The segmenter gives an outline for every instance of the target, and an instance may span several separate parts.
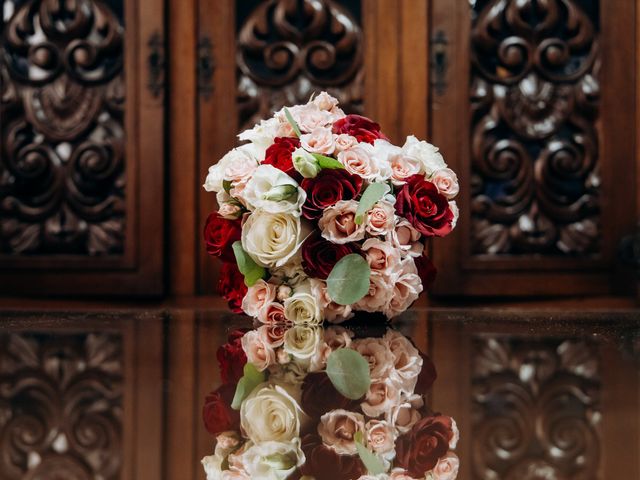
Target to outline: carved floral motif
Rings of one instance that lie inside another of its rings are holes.
[[[22,2],[10,0],[5,7],[0,49],[0,214],[0,253],[29,254],[67,253],[76,254],[117,254],[123,252],[125,219],[124,129],[123,26],[115,11],[122,3],[96,0],[33,0]]]
[[[598,35],[595,15],[573,0],[553,0],[542,2],[531,0],[492,0],[476,3],[471,37],[472,67],[471,101],[472,105],[472,248],[474,254],[518,254],[541,253],[553,255],[593,255],[600,251],[598,135],[595,124],[599,109],[598,51]]]

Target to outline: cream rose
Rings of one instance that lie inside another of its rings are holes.
[[[257,386],[241,405],[240,413],[241,425],[248,438],[255,443],[270,441],[286,442],[291,441],[299,437],[303,413],[297,401],[283,388],[277,385],[270,385],[265,383]]]
[[[259,371],[263,371],[276,362],[276,355],[274,350],[269,343],[266,342],[264,338],[262,338],[257,330],[251,330],[242,337],[241,342],[244,351],[247,357],[248,362],[252,363]]]
[[[359,144],[358,140],[354,137],[350,135],[346,134],[342,134],[336,135],[334,133],[334,143],[336,152],[341,152],[349,149]]]
[[[235,467],[232,467],[227,470],[222,471],[220,478],[220,480],[249,480],[252,478],[244,470],[240,470]]]
[[[415,386],[423,365],[423,360],[418,351],[414,346],[409,339],[397,331],[389,329],[385,334],[384,339],[388,344],[393,356],[393,367],[389,376],[390,381],[397,385],[401,391],[410,394],[414,392]]]
[[[288,213],[296,216],[300,215],[301,208],[306,199],[306,193],[297,183],[294,179],[282,171],[270,165],[260,165],[253,173],[242,192],[242,197],[250,210],[261,209],[270,213]]]
[[[394,204],[385,200],[381,200],[375,204],[367,214],[365,230],[372,236],[378,236],[385,235],[391,232],[395,225],[395,209]]]
[[[331,129],[322,127],[318,127],[307,134],[303,134],[300,138],[300,143],[302,148],[310,152],[325,155],[331,155],[335,149],[335,145]]]
[[[422,173],[429,175],[436,171],[447,167],[447,166],[438,148],[424,141],[420,141],[413,135],[407,137],[406,141],[402,148],[403,155],[414,158],[420,161]]]
[[[320,345],[322,339],[319,327],[303,326],[299,325],[293,327],[286,332],[284,336],[284,350],[297,359],[302,360],[308,360],[313,357]]]
[[[280,213],[272,213],[259,209],[250,214],[243,225],[241,237],[243,249],[249,254],[256,263],[264,267],[279,267],[285,265],[290,258],[297,252],[303,240],[301,222],[299,217],[293,215]]]
[[[321,416],[318,432],[322,439],[324,444],[328,446],[341,455],[353,455],[357,453],[354,436],[358,432],[365,433],[364,417],[358,413],[341,409],[337,409],[328,412]]]
[[[300,440],[296,439],[290,442],[267,441],[255,444],[249,447],[242,455],[242,463],[245,471],[249,474],[249,478],[271,480],[283,480],[289,477],[297,468],[303,464],[305,460],[305,456],[300,447]]]
[[[438,462],[434,468],[430,473],[431,477],[427,473],[427,478],[431,478],[434,480],[455,480],[457,477],[459,469],[459,460],[456,454],[450,451],[443,457],[438,460]]]
[[[284,300],[284,312],[287,319],[295,324],[318,325],[323,321],[322,312],[318,300],[312,293],[308,286],[304,285],[294,290],[293,294]]]
[[[371,420],[365,425],[367,445],[373,449],[377,453],[382,454],[386,454],[394,451],[396,435],[393,427],[385,421],[375,420]]]
[[[222,470],[222,464],[225,458],[215,455],[210,455],[212,456],[207,456],[202,459],[201,462],[203,466],[207,480],[218,480],[221,478]]]
[[[203,186],[206,191],[212,191],[219,192],[224,190],[223,183],[224,180],[231,180],[227,172],[229,170],[236,173],[239,171],[248,172],[258,166],[258,160],[252,156],[249,149],[245,146],[241,146],[232,150],[225,155],[215,164],[210,167],[205,182]]]
[[[393,292],[384,310],[385,315],[389,318],[393,318],[403,312],[417,300],[423,289],[422,283],[417,271],[413,257],[407,257],[402,262],[402,267],[398,273],[392,277]]]
[[[393,407],[400,403],[400,392],[390,381],[377,381],[372,383],[365,397],[365,401],[360,404],[363,412],[368,416],[374,418],[380,417]]]
[[[385,306],[389,303],[391,295],[393,294],[393,286],[390,282],[389,278],[376,271],[372,271],[370,277],[370,286],[367,295],[353,305],[354,310],[360,310],[368,312],[377,312],[382,311]]]
[[[372,238],[365,240],[361,250],[365,253],[366,259],[372,269],[384,275],[391,275],[395,269],[399,268],[401,259],[400,250],[388,241],[382,241],[376,238]]]
[[[448,199],[450,200],[457,196],[459,189],[458,178],[454,171],[449,168],[445,168],[435,172],[430,180],[437,187],[439,192]]]
[[[242,309],[248,316],[257,317],[261,309],[275,300],[276,292],[276,286],[261,279],[255,282],[255,284],[248,288],[242,302]]]
[[[358,202],[351,200],[340,200],[334,205],[325,209],[322,216],[318,222],[318,226],[322,233],[322,237],[334,243],[341,244],[362,240],[365,235],[365,227],[363,223],[359,225],[355,223],[355,217],[358,206]]]

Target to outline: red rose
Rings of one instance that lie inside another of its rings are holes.
[[[337,134],[347,134],[355,137],[358,141],[373,144],[376,139],[386,139],[386,136],[380,132],[380,125],[368,118],[360,115],[351,114],[337,121],[333,125],[333,132]]]
[[[422,368],[419,374],[414,392],[421,395],[426,395],[431,388],[433,384],[437,378],[437,374],[435,366],[431,359],[426,355],[421,352],[418,352],[423,360]]]
[[[231,403],[235,393],[236,385],[232,384],[225,384],[207,395],[203,409],[203,419],[206,430],[213,436],[225,431],[239,429],[240,423],[240,417],[239,412],[231,408]]]
[[[204,230],[204,236],[207,253],[215,257],[220,257],[223,261],[230,262],[235,262],[235,257],[232,248],[232,244],[241,239],[241,221],[225,219],[217,213],[211,213],[207,218]]]
[[[397,194],[396,211],[400,216],[404,217],[423,235],[428,237],[435,236],[441,237],[447,235],[452,229],[453,213],[449,207],[448,200],[438,192],[437,187],[430,182],[426,181],[422,175],[417,174],[408,178],[406,183]]]
[[[337,262],[346,255],[358,252],[357,248],[354,243],[340,244],[335,244],[323,238],[317,232],[308,237],[304,242],[301,247],[302,266],[305,273],[312,278],[326,279]]]
[[[292,161],[292,152],[301,145],[298,138],[284,137],[276,137],[274,140],[274,144],[267,148],[265,155],[265,160],[261,163],[264,164],[271,165],[294,178],[299,177],[298,173],[294,168]]]
[[[396,441],[396,458],[393,466],[404,468],[410,476],[417,478],[423,478],[426,472],[434,468],[440,458],[444,456],[449,449],[449,442],[453,438],[452,419],[446,416],[437,415],[423,418],[416,423],[409,432],[399,437]]]
[[[312,220],[318,219],[322,216],[324,209],[333,205],[342,200],[351,200],[358,196],[362,187],[362,178],[357,175],[353,175],[343,169],[323,169],[315,178],[303,179],[301,186],[307,194],[307,198],[302,207],[302,213],[305,218]]]
[[[425,290],[428,290],[432,285],[435,280],[437,274],[437,270],[431,260],[425,255],[422,255],[414,259],[418,272],[418,274]]]
[[[341,455],[337,453],[331,448],[324,445],[322,439],[317,435],[310,434],[303,437],[301,447],[305,455],[306,460],[303,466],[299,470],[298,475],[306,475],[314,477],[318,479],[347,480],[357,479],[366,473],[366,469],[359,457],[355,455]]]
[[[241,307],[242,301],[247,292],[247,287],[244,282],[244,277],[239,271],[235,262],[225,262],[222,267],[218,286],[218,291],[228,303],[230,308],[233,313],[241,313],[243,312]]]
[[[247,358],[240,341],[246,332],[245,330],[235,330],[229,334],[227,343],[219,347],[217,351],[217,357],[221,374],[222,383],[229,383],[236,384],[243,375],[243,368],[247,361]]]
[[[352,411],[357,409],[359,402],[351,400],[345,397],[336,390],[328,376],[325,372],[312,372],[306,376],[302,385],[301,404],[303,411],[313,419],[318,421],[321,416],[331,410],[339,409],[343,409]]]

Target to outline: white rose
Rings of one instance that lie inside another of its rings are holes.
[[[313,178],[317,176],[321,169],[318,162],[312,154],[302,148],[296,148],[292,154],[292,162],[295,170],[305,178]]]
[[[270,441],[287,442],[299,437],[303,413],[297,401],[281,386],[263,383],[255,388],[242,404],[240,411],[241,426],[249,439],[255,443]]]
[[[320,346],[322,338],[321,335],[321,329],[317,327],[297,325],[288,330],[284,336],[284,350],[294,357],[300,360],[307,360],[312,358]]]
[[[255,150],[256,158],[265,158],[266,149],[274,143],[274,139],[277,135],[279,122],[276,118],[271,118],[267,120],[263,120],[252,128],[244,131],[239,134],[238,137],[241,141],[250,141]]]
[[[407,137],[406,141],[402,149],[404,155],[418,159],[422,165],[422,172],[429,175],[438,170],[446,168],[447,166],[438,148],[424,141],[420,141],[414,136],[412,135]]]
[[[260,165],[253,173],[242,192],[242,196],[250,210],[261,209],[270,213],[288,213],[298,216],[300,215],[301,208],[306,199],[306,193],[297,183],[294,179],[282,171],[270,165]]]
[[[322,312],[318,300],[311,292],[309,288],[297,288],[293,294],[284,300],[285,317],[295,324],[318,325],[323,321]]]
[[[303,268],[300,254],[298,252],[285,263],[278,267],[271,269],[270,272],[274,279],[278,280],[278,283],[284,283],[288,286],[294,288],[298,286],[308,278]],[[278,298],[281,302],[293,293],[289,288],[288,294]]]
[[[242,456],[242,463],[245,471],[249,474],[249,478],[269,480],[283,480],[290,476],[297,468],[303,464],[305,460],[305,456],[300,447],[300,439],[295,439],[294,441],[288,442],[267,441],[255,444],[249,447]]]
[[[459,216],[459,209],[457,205],[456,201],[450,201],[449,203],[449,207],[453,213],[452,228],[453,229],[456,227]]]
[[[243,248],[252,258],[255,262],[264,267],[279,267],[284,265],[298,250],[304,238],[300,218],[293,215],[281,213],[270,213],[259,209],[249,215],[242,228],[241,240]]]
[[[223,180],[231,180],[227,176],[227,170],[233,167],[235,169],[239,166],[247,167],[251,165],[258,166],[258,161],[250,154],[250,150],[243,146],[231,150],[225,155],[215,164],[210,167],[205,182],[203,186],[206,191],[212,191],[219,192],[224,189],[223,184]]]

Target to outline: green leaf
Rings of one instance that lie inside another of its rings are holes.
[[[369,475],[377,475],[385,472],[384,464],[380,458],[365,447],[363,443],[363,437],[362,432],[358,431],[354,436],[354,438],[358,454],[361,460],[367,469]]]
[[[366,260],[358,254],[349,254],[339,260],[334,266],[327,279],[327,286],[329,297],[335,302],[341,305],[350,305],[362,299],[369,292],[371,270]]]
[[[284,111],[287,121],[289,122],[297,136],[297,137],[301,137],[301,132],[297,123],[292,116],[287,107],[284,107]]]
[[[228,180],[223,180],[222,184],[223,188],[227,194],[230,194],[230,191],[232,187],[232,182]]]
[[[234,410],[239,410],[243,401],[248,397],[255,388],[266,380],[266,375],[258,370],[251,362],[247,362],[244,367],[243,374],[237,385],[233,400],[231,406]]]
[[[381,199],[390,191],[389,185],[385,183],[371,183],[364,192],[361,198],[356,212],[355,221],[356,224],[362,224],[364,220],[364,215]]]
[[[313,156],[317,161],[321,169],[345,169],[344,165],[334,158],[315,153],[312,153]]]
[[[249,287],[255,284],[260,279],[266,275],[266,269],[259,265],[243,250],[241,241],[235,241],[232,246],[236,261],[239,271],[243,274],[245,285]]]
[[[369,364],[361,354],[354,350],[346,348],[342,348],[334,351],[329,356],[327,362],[326,372],[334,387],[345,397],[353,400],[357,400],[363,397],[369,389],[371,382]]]

